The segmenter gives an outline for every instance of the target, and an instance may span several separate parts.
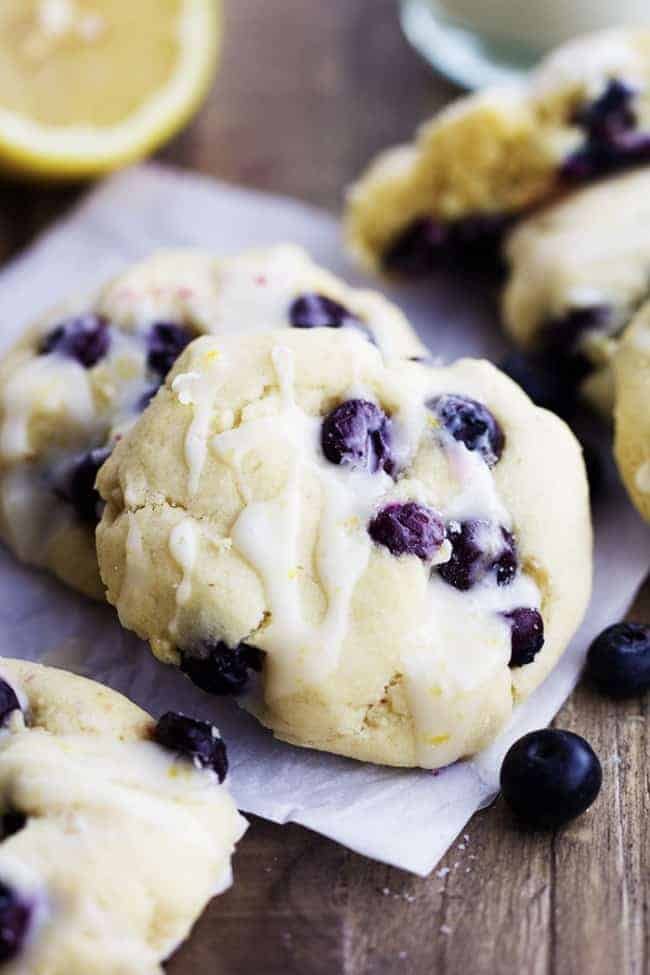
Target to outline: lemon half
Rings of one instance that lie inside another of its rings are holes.
[[[211,84],[218,57],[221,32],[221,0],[2,0],[0,7],[0,165],[12,172],[52,178],[79,178],[93,176],[145,156],[177,131],[193,114]]]

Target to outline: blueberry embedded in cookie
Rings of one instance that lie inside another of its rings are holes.
[[[552,668],[578,624],[589,594],[591,546],[586,478],[579,446],[560,419],[536,408],[513,383],[488,364],[466,360],[448,367],[405,361],[389,363],[353,329],[291,329],[262,334],[200,338],[185,350],[150,408],[122,440],[100,472],[98,486],[106,505],[98,531],[98,555],[108,594],[124,625],[148,640],[159,659],[179,666],[203,689],[238,694],[238,702],[285,741],[380,763],[435,768],[479,749],[494,737],[517,701],[528,694]]]
[[[368,525],[368,532],[375,543],[388,549],[392,555],[413,555],[424,561],[430,561],[441,548],[446,538],[444,524],[440,516],[429,507],[411,501],[403,503],[394,502],[381,509]]]
[[[451,554],[449,560],[438,567],[439,574],[448,584],[462,591],[470,590],[485,579],[488,574],[493,574],[497,584],[501,586],[508,585],[516,575],[518,565],[515,541],[512,533],[500,525],[473,519],[461,523],[453,521],[447,527],[447,536],[451,544]]]
[[[516,343],[558,374],[566,390],[576,389],[602,412],[611,415],[613,404],[613,379],[611,366],[623,331],[650,293],[647,274],[650,258],[650,170],[640,169],[583,189],[522,222],[507,241],[506,252],[509,274],[503,297],[503,318],[505,327]]]
[[[561,169],[562,176],[570,181],[584,182],[620,169],[650,162],[650,130],[640,132],[635,103],[640,91],[618,78],[612,78],[607,82],[603,91],[594,99],[579,105],[572,119],[574,125],[585,133],[585,144],[567,157]]]
[[[202,721],[174,712],[166,712],[157,723],[153,737],[157,743],[189,759],[199,768],[210,768],[216,773],[220,782],[224,781],[228,768],[226,749],[216,727],[208,722]]]
[[[92,313],[67,320],[56,326],[44,336],[38,350],[40,355],[59,355],[68,357],[78,362],[86,369],[92,368],[109,353],[111,338],[107,319]]]
[[[381,469],[390,474],[393,470],[394,464],[391,454],[391,430],[389,418],[376,404],[358,399],[349,399],[337,406],[323,421],[321,429],[321,444],[324,455],[333,464],[364,470],[373,473]]]
[[[515,220],[559,193],[611,173],[645,164],[650,158],[650,32],[629,27],[572,41],[546,58],[524,85],[490,89],[458,100],[420,128],[413,142],[382,153],[349,192],[346,220],[347,244],[354,255],[368,269],[418,275],[448,265],[463,269],[500,268],[499,245]]]
[[[0,660],[5,696],[24,703],[0,732],[0,787],[2,795],[2,834],[0,838],[0,962],[8,963],[8,971],[51,972],[55,975],[112,975],[117,971],[154,973],[187,935],[207,902],[230,883],[230,857],[245,827],[225,787],[219,784],[227,769],[225,747],[212,725],[177,715],[165,715],[158,723],[122,696],[95,683],[64,672],[21,661]]]
[[[439,420],[443,429],[456,440],[462,442],[468,450],[478,452],[489,466],[493,467],[499,460],[504,449],[505,439],[501,428],[496,419],[484,405],[468,397],[451,394],[445,394],[434,399],[427,404],[428,408]]]
[[[0,879],[0,964],[10,961],[20,954],[25,944],[34,914],[34,910],[32,904]]]
[[[255,647],[242,643],[232,648],[222,642],[204,641],[198,647],[194,646],[191,650],[181,651],[181,668],[193,683],[210,694],[219,695],[234,695],[241,694],[247,689],[252,673],[261,673],[264,653]]]
[[[316,265],[299,248],[280,246],[224,259],[193,251],[159,254],[125,272],[93,298],[33,328],[0,363],[0,534],[22,560],[50,569],[66,583],[98,599],[104,595],[96,564],[94,532],[101,508],[94,487],[95,474],[115,444],[151,402],[179,354],[199,334],[214,332],[263,331],[276,328],[353,330],[375,344],[386,358],[424,354],[424,349],[401,313],[378,294],[352,289]]]

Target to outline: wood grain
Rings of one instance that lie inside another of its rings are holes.
[[[648,774],[647,770],[649,701],[637,700],[615,705],[580,687],[556,722],[589,738],[604,761],[605,783],[595,808],[573,826],[557,834],[537,835],[516,828],[501,801],[477,815],[431,877],[424,881],[367,860],[299,827],[277,827],[256,818],[234,861],[236,885],[208,908],[189,943],[168,964],[169,975],[386,975],[403,972],[412,975],[638,975],[650,971]],[[408,49],[398,30],[395,0],[275,0],[230,0],[227,4],[226,42],[222,69],[210,98],[193,124],[159,155],[163,159],[235,182],[284,193],[338,210],[344,187],[376,150],[410,136],[416,124],[451,96],[452,88],[440,80]],[[79,197],[80,187],[41,188],[0,185],[0,258],[9,258]],[[650,587],[634,609],[638,618],[650,619]]]

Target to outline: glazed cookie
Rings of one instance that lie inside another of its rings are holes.
[[[582,358],[583,392],[602,410],[611,414],[613,403],[613,381],[611,363],[620,333],[650,294],[650,169],[642,169],[579,191],[522,222],[508,239],[505,250],[510,273],[503,300],[503,316],[506,329],[517,343],[529,350],[546,352],[559,357]]]
[[[586,479],[579,446],[560,419],[535,407],[516,385],[487,363],[467,360],[440,369],[414,361],[388,364],[360,334],[322,331],[311,338],[294,330],[234,339],[203,337],[185,351],[153,403],[100,472],[98,487],[107,504],[97,533],[101,576],[123,624],[148,640],[159,659],[178,665],[201,687],[215,693],[241,692],[241,703],[284,740],[378,763],[435,768],[475,752],[491,740],[511,714],[513,703],[525,697],[550,671],[582,617],[591,587],[591,539]]]
[[[184,347],[198,334],[291,327],[304,330],[322,327],[357,330],[378,346],[387,358],[424,354],[423,347],[401,313],[378,294],[351,289],[315,264],[297,247],[281,246],[224,260],[199,252],[162,253],[126,272],[91,301],[82,300],[58,310],[30,331],[0,364],[0,535],[23,561],[48,568],[68,584],[98,599],[103,595],[97,569],[94,539],[99,499],[94,489],[95,475],[114,444],[145,407]]]
[[[350,192],[346,220],[348,246],[365,267],[403,273],[424,273],[447,261],[463,267],[496,263],[499,238],[515,217],[560,191],[650,159],[650,31],[629,29],[594,35],[575,41],[553,53],[522,86],[490,89],[457,101],[420,129],[414,143],[381,154]]]
[[[0,962],[6,975],[162,975],[162,963],[185,938],[208,901],[231,883],[230,857],[246,826],[222,782],[227,769],[225,748],[214,726],[170,712],[157,723],[126,698],[92,681],[32,663],[2,659],[0,663],[0,781],[2,800],[2,845],[0,849]]]
[[[615,359],[616,395],[615,420],[616,424],[615,453],[618,465],[631,497],[646,521],[650,521],[650,301],[641,310],[625,332]]]

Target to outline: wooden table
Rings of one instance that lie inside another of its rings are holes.
[[[255,819],[234,861],[236,885],[208,909],[191,940],[168,965],[170,975],[363,975],[405,972],[411,975],[610,975],[650,972],[650,858],[648,802],[648,701],[635,700],[617,706],[580,688],[559,716],[557,724],[587,736],[603,759],[606,781],[595,809],[557,835],[532,835],[515,828],[502,802],[477,815],[429,880],[421,880],[367,860],[299,827],[278,827]],[[196,122],[161,154],[161,158],[243,184],[282,192],[338,210],[343,188],[375,151],[410,135],[417,123],[450,97],[454,90],[439,79],[411,52],[399,33],[395,0],[228,0],[227,29],[223,66],[212,96]],[[78,188],[37,189],[0,185],[0,257],[7,258],[78,197]],[[637,618],[650,618],[649,589],[637,604]]]

